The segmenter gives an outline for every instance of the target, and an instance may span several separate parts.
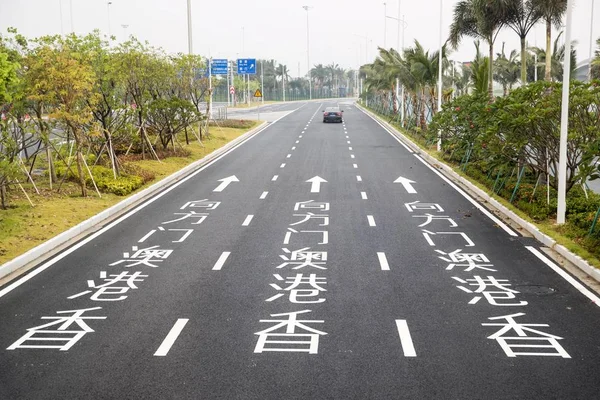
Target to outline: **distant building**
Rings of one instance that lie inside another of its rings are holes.
[[[585,82],[589,82],[589,71],[590,59],[589,59],[579,62],[574,72],[574,76],[573,79]]]

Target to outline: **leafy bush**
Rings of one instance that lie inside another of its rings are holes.
[[[120,196],[124,196],[129,194],[135,190],[141,187],[144,183],[143,179],[138,176],[123,176],[123,175],[115,179],[112,177],[101,177],[96,180],[96,184],[101,191],[107,193],[112,193]]]

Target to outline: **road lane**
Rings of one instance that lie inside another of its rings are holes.
[[[540,247],[530,239],[511,236],[435,174],[365,114],[354,107],[344,107],[345,124],[322,124],[319,111],[330,104],[308,103],[183,184],[0,299],[0,348],[6,349],[26,334],[28,328],[48,323],[57,311],[102,307],[85,315],[107,318],[85,321],[95,332],[88,332],[67,351],[18,348],[0,351],[0,398],[404,398],[593,398],[599,389],[595,367],[600,359],[596,336],[600,318],[599,309],[524,246]],[[550,325],[534,328],[565,339],[556,340],[571,358],[522,356],[509,358],[497,340],[487,338],[500,328],[481,324],[503,322],[487,318],[526,312],[526,322]],[[318,335],[315,353],[292,351],[304,346],[289,344],[290,336],[277,337],[287,343],[274,344],[264,330],[278,324],[260,321],[288,319],[290,312],[301,312],[296,319],[315,321],[290,338],[311,343]],[[109,302],[90,301],[91,293],[68,299],[87,289],[89,279],[102,284],[101,271],[144,274],[119,286],[135,285],[137,289],[106,293],[104,298],[128,298]],[[132,246],[174,250],[167,258],[155,260],[158,267],[109,265],[136,254]],[[463,272],[471,265],[448,268],[455,249],[484,254],[493,268]],[[474,275],[499,279],[495,302],[527,302],[527,306],[492,306],[473,284]],[[294,251],[307,248],[328,254],[313,254],[307,266],[294,258]],[[240,179],[215,193],[221,179],[233,176]],[[164,356],[153,356],[168,338],[169,349]],[[288,287],[302,273],[296,292]],[[263,351],[271,346],[285,347],[287,351]],[[393,183],[401,176],[415,183]],[[470,251],[468,243],[459,231],[476,245]]]

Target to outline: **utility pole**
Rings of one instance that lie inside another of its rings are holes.
[[[188,35],[188,54],[191,55],[193,54],[192,35],[192,27],[191,6],[191,0],[187,0],[187,15]]]
[[[564,66],[562,96],[560,135],[559,159],[558,172],[558,193],[557,216],[557,224],[564,224],[566,221],[566,183],[567,161],[568,120],[569,108],[570,84],[570,77],[571,57],[567,56],[571,54],[571,40],[572,20],[573,0],[568,0],[567,6],[565,50]]]

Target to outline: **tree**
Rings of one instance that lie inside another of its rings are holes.
[[[533,0],[510,0],[506,2],[509,9],[509,17],[506,23],[506,25],[516,33],[520,37],[521,51],[521,73],[520,77],[522,86],[527,83],[527,69],[526,60],[527,56],[526,47],[526,38],[530,31],[537,23],[541,17],[539,10],[534,7]]]
[[[32,95],[41,98],[46,102],[53,105],[53,109],[49,116],[63,122],[74,138],[79,182],[82,196],[87,196],[86,183],[84,167],[85,162],[82,151],[87,139],[83,127],[92,120],[92,107],[98,100],[94,92],[95,76],[92,67],[81,60],[81,55],[74,52],[63,40],[52,38],[48,44],[43,42],[37,53],[45,67],[45,74],[40,76]]]
[[[567,7],[567,0],[532,0],[532,7],[539,14],[541,19],[546,22],[546,54],[550,54],[551,50],[552,30],[552,26],[555,26],[557,29],[561,26],[562,18],[566,11]],[[552,81],[552,72],[551,57],[546,57],[546,62],[545,81]]]
[[[497,54],[496,61],[496,68],[494,74],[494,80],[502,85],[503,89],[503,94],[505,97],[508,93],[519,80],[519,71],[523,69],[519,67],[521,63],[517,62],[517,54],[516,50],[512,50],[508,58],[505,53],[505,45],[503,42],[502,52]]]
[[[473,90],[475,96],[480,97],[484,95],[487,91],[488,84],[489,78],[489,58],[482,55],[479,48],[480,44],[480,40],[475,42],[476,52],[476,56],[471,66],[471,75],[473,82]]]
[[[453,47],[457,48],[461,40],[465,36],[484,39],[489,44],[489,72],[488,93],[490,98],[493,98],[493,58],[494,54],[493,49],[496,38],[501,29],[507,22],[510,16],[510,9],[507,5],[507,0],[492,1],[486,0],[461,0],[455,7],[454,12],[453,21],[450,27],[450,35],[449,40]]]
[[[550,57],[546,57],[547,52],[543,49],[534,47],[530,49],[537,55],[538,61],[547,65],[550,64],[550,81],[562,81],[563,75],[563,64],[566,48],[564,44],[559,44],[563,32],[560,32],[554,41],[553,50]],[[577,42],[573,40],[573,46],[571,49],[571,79],[575,78],[573,73],[576,67],[577,59],[576,46]]]
[[[592,79],[600,79],[600,38],[598,38],[596,42],[597,48],[595,51],[595,55],[594,59],[589,61],[592,63]]]

